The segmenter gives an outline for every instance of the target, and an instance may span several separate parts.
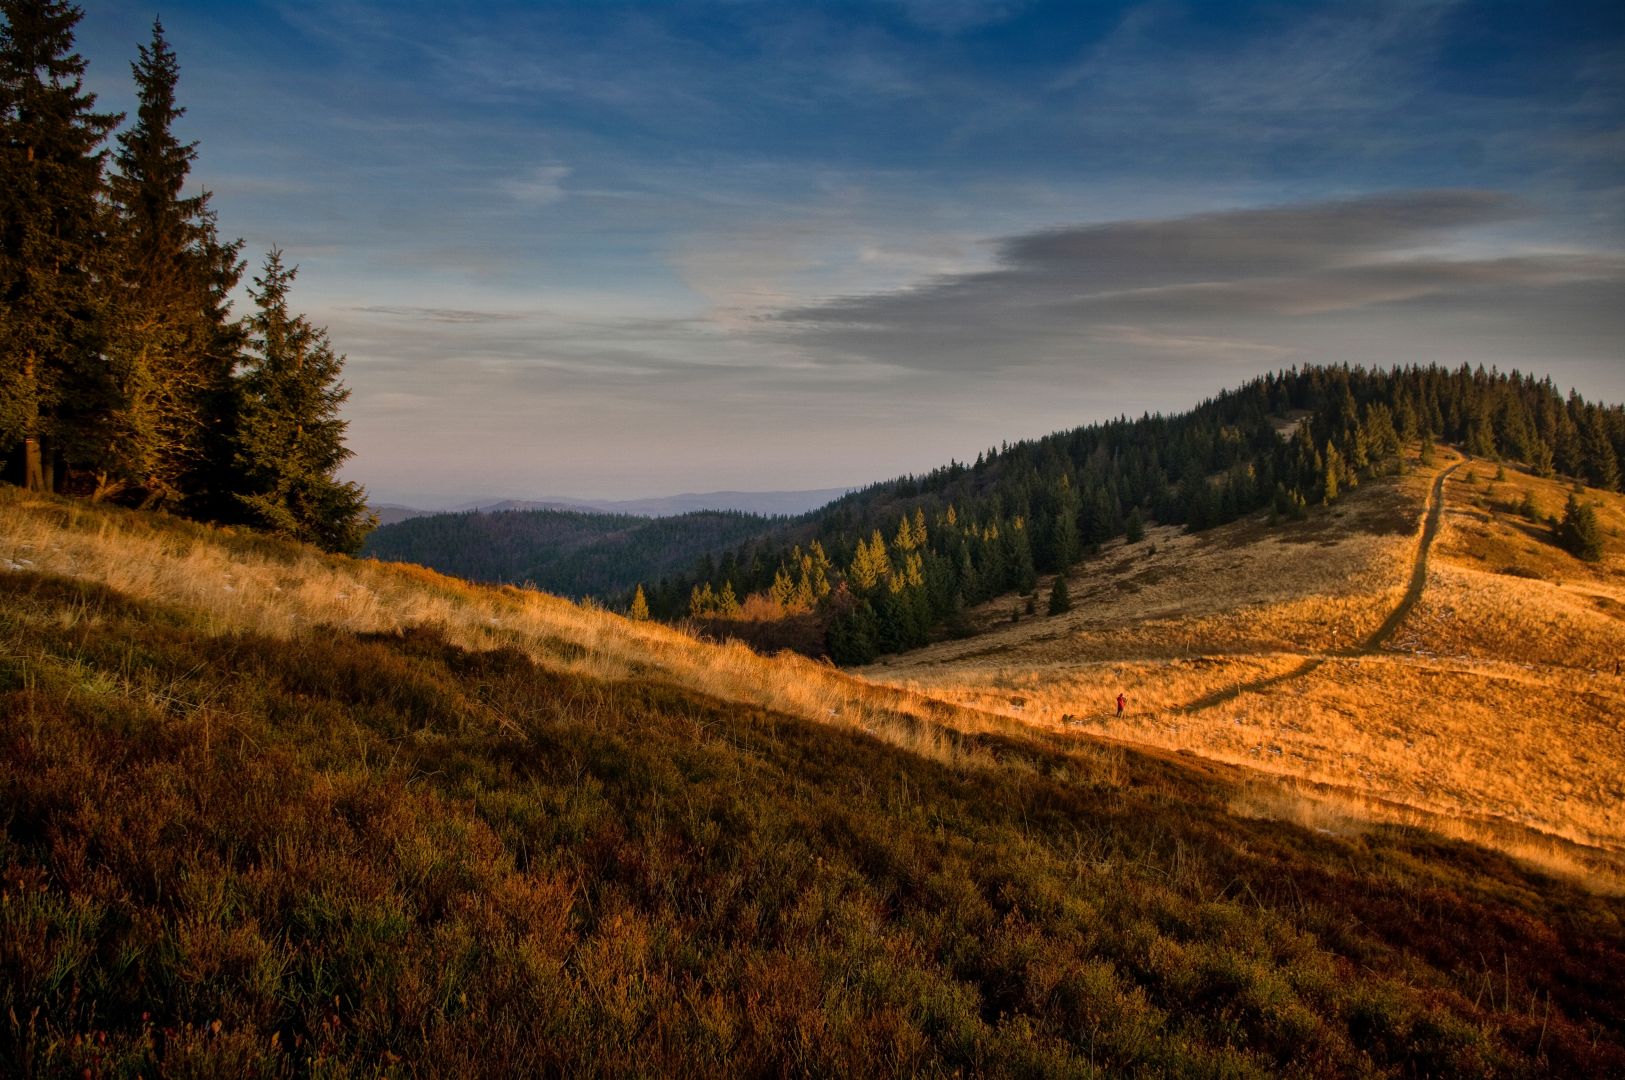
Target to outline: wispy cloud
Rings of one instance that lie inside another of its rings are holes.
[[[453,6],[418,0],[278,0],[227,6],[185,0],[164,18],[181,58],[182,139],[200,141],[193,183],[213,188],[224,234],[247,237],[251,259],[275,242],[303,267],[297,296],[349,356],[356,478],[505,475],[517,493],[538,469],[556,468],[584,490],[641,494],[667,486],[693,488],[819,486],[972,454],[979,445],[1143,408],[1178,408],[1276,363],[1463,361],[1534,367],[1611,400],[1624,395],[1623,340],[1625,9],[1596,0],[1541,6],[1478,0],[1241,0],[1221,5],[1175,0],[894,0],[874,6],[807,2],[604,4],[519,0]],[[106,108],[133,109],[128,65],[152,15],[133,0],[86,4],[80,44]]]
[[[462,324],[512,321],[525,318],[521,313],[497,312],[457,309],[377,305],[353,305],[343,309],[360,313],[388,316],[403,319],[443,323]]]
[[[560,201],[566,195],[562,184],[572,171],[567,165],[538,165],[520,176],[503,180],[500,185],[501,189],[512,198],[524,204],[535,206],[544,206]]]

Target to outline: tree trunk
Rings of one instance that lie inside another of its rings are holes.
[[[45,481],[40,440],[36,434],[30,433],[24,437],[25,465],[25,488],[32,491],[48,491]]]
[[[33,393],[32,413],[28,418],[24,436],[25,488],[32,491],[47,491],[43,465],[43,456],[39,434],[38,392],[36,382],[36,357],[30,352],[24,360],[24,383]]]

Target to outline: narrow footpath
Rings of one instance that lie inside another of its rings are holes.
[[[1461,461],[1442,471],[1435,479],[1408,587],[1402,599],[1381,625],[1364,641],[1348,648],[1310,657],[1288,671],[1214,692],[1173,710],[1188,713],[1198,712],[1232,700],[1245,693],[1254,693],[1308,675],[1330,658],[1373,655],[1389,640],[1420,598],[1425,587],[1429,552],[1442,520],[1444,481],[1466,461]]]

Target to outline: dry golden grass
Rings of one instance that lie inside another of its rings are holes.
[[[1171,526],[1148,529],[1146,541],[1132,546],[1116,541],[1068,577],[1074,609],[1058,617],[1029,617],[1012,624],[1009,598],[992,601],[970,613],[979,635],[918,650],[875,667],[884,678],[1018,652],[1022,662],[1190,657],[1214,653],[1327,650],[1350,646],[1380,626],[1407,584],[1421,510],[1432,475],[1414,474],[1365,485],[1356,496],[1310,521],[1273,530],[1254,520],[1190,536]],[[1047,596],[1049,580],[1040,583],[1040,593]]]
[[[321,635],[328,626],[356,632],[391,632],[417,626],[435,626],[452,643],[471,649],[515,647],[545,667],[609,681],[652,678],[718,697],[828,724],[858,728],[906,749],[957,767],[977,767],[987,760],[984,752],[961,745],[952,733],[1010,729],[997,717],[950,708],[905,691],[873,685],[830,666],[787,653],[765,658],[739,643],[709,644],[662,624],[632,621],[602,609],[527,590],[478,586],[413,566],[353,560],[243,535],[102,508],[85,507],[4,487],[0,492],[0,570],[29,569],[98,582],[138,600],[174,605],[201,614],[210,633],[250,632],[280,638]]]
[[[29,568],[99,582],[140,600],[172,604],[200,613],[213,633],[253,632],[281,638],[320,636],[326,627],[380,633],[429,624],[464,648],[517,647],[543,666],[608,681],[651,679],[822,723],[852,727],[957,768],[983,768],[989,758],[954,735],[1029,727],[1080,735],[1109,775],[1115,742],[1182,752],[1241,766],[1260,782],[1236,809],[1311,822],[1401,822],[1481,842],[1608,887],[1625,885],[1625,684],[1613,677],[1611,659],[1625,652],[1625,546],[1611,534],[1604,563],[1587,567],[1558,550],[1509,511],[1528,487],[1545,508],[1560,509],[1565,488],[1513,472],[1487,492],[1494,466],[1476,465],[1477,483],[1460,470],[1445,486],[1445,514],[1421,601],[1378,656],[1334,656],[1301,676],[1293,672],[1363,641],[1393,609],[1409,580],[1434,469],[1365,484],[1331,511],[1273,529],[1252,520],[1191,537],[1156,528],[1140,546],[1113,545],[1072,577],[1073,612],[1008,622],[1009,599],[974,612],[983,633],[895,658],[858,676],[792,655],[763,657],[738,644],[708,645],[680,631],[525,590],[476,586],[415,567],[327,557],[287,545],[0,489],[0,569]],[[1282,680],[1195,711],[1188,704],[1271,677]],[[1625,500],[1609,496],[1601,507],[1605,531],[1625,525]],[[1130,698],[1127,717],[1110,716],[1119,690]]]
[[[987,605],[976,638],[933,646],[868,670],[875,680],[1035,725],[1187,753],[1245,767],[1268,779],[1236,808],[1309,823],[1398,822],[1480,842],[1612,889],[1625,885],[1625,679],[1614,677],[1614,660],[1625,656],[1625,498],[1591,492],[1609,536],[1603,563],[1584,565],[1551,544],[1548,525],[1531,526],[1515,513],[1526,488],[1545,510],[1560,512],[1568,488],[1511,470],[1497,483],[1494,464],[1466,463],[1445,482],[1441,531],[1433,544],[1423,596],[1377,655],[1347,655],[1376,629],[1401,598],[1414,564],[1428,492],[1437,473],[1461,459],[1441,450],[1437,467],[1362,486],[1331,512],[1272,530],[1247,521],[1193,537],[1153,529],[1154,556],[1118,543],[1068,581],[1077,607],[1063,616],[1008,623],[1009,600]],[[1196,710],[1185,706],[1239,687],[1245,691]],[[1127,717],[1111,715],[1119,691],[1130,699]]]
[[[1446,511],[1427,593],[1396,639],[1396,646],[1414,652],[1489,659],[1512,658],[1531,665],[1611,671],[1625,654],[1625,549],[1618,537],[1625,528],[1625,498],[1588,491],[1580,498],[1595,502],[1606,537],[1604,561],[1592,565],[1573,558],[1551,543],[1549,526],[1526,521],[1515,510],[1527,492],[1544,513],[1559,514],[1571,491],[1567,485],[1506,468],[1504,481],[1494,481],[1495,466],[1473,465],[1474,482],[1463,468],[1447,483]]]

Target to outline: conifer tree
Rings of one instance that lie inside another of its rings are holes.
[[[781,565],[777,570],[769,594],[774,604],[783,610],[790,610],[797,606],[797,587],[785,567]]]
[[[1620,490],[1621,474],[1619,462],[1614,448],[1608,436],[1600,409],[1593,408],[1588,410],[1583,429],[1582,443],[1584,448],[1586,478],[1593,487],[1609,491]]]
[[[1554,474],[1555,468],[1554,452],[1550,444],[1544,440],[1537,438],[1532,444],[1529,463],[1535,475],[1544,478],[1549,478]]]
[[[827,630],[826,643],[831,659],[840,664],[864,664],[873,661],[878,653],[879,626],[876,612],[867,598],[852,595],[844,585],[832,594],[832,602],[835,612]]]
[[[1071,609],[1071,603],[1065,573],[1056,576],[1048,602],[1048,615],[1053,616],[1063,613]]]
[[[277,534],[309,542],[330,551],[354,553],[377,520],[367,512],[364,490],[357,484],[336,479],[337,468],[352,455],[342,442],[347,424],[337,414],[349,393],[339,380],[343,358],[334,353],[325,331],[289,309],[288,292],[297,270],[283,265],[280,250],[272,249],[251,293],[257,309],[250,317],[251,347],[240,382],[242,399],[236,461],[243,480],[239,497],[252,522]]]
[[[109,191],[116,216],[112,265],[108,279],[112,294],[106,357],[116,389],[111,426],[115,442],[98,468],[98,496],[136,488],[145,505],[176,504],[190,495],[195,506],[206,499],[200,489],[218,485],[227,450],[213,430],[225,420],[216,414],[228,399],[222,394],[238,358],[242,331],[230,316],[226,295],[241,276],[240,243],[221,244],[207,193],[183,195],[197,145],[178,142],[172,125],[186,111],[176,104],[177,60],[156,20],[150,45],[139,47],[139,59],[132,67],[140,102],[135,126],[121,134]]]
[[[1345,477],[1346,467],[1343,456],[1334,445],[1328,442],[1325,457],[1325,468],[1322,486],[1323,492],[1323,502],[1328,505],[1338,499],[1340,481]]]
[[[1125,539],[1128,544],[1140,543],[1144,538],[1144,526],[1140,509],[1136,506],[1130,510],[1125,523]]]
[[[1593,504],[1583,503],[1571,493],[1566,504],[1564,516],[1559,526],[1559,540],[1564,549],[1583,561],[1594,562],[1601,560],[1603,548],[1602,532]]]
[[[637,587],[628,611],[628,617],[634,621],[648,621],[650,617],[649,609],[641,582]]]
[[[0,456],[21,456],[20,481],[32,490],[58,487],[57,460],[76,461],[101,440],[95,421],[105,414],[111,394],[100,363],[100,300],[93,277],[104,255],[104,213],[99,203],[106,152],[100,148],[120,116],[94,112],[96,97],[82,88],[86,62],[73,50],[74,32],[83,11],[61,0],[0,0],[0,207],[0,408]]]
[[[821,601],[830,594],[831,588],[828,575],[832,564],[819,541],[815,540],[810,544],[807,559],[807,580],[813,601]]]
[[[860,541],[848,572],[848,578],[859,593],[867,593],[875,590],[889,574],[891,569],[890,560],[882,537],[878,530],[874,530],[868,542]]]
[[[1017,518],[1013,523],[1013,527],[1006,531],[1009,553],[1009,564],[1013,584],[1017,591],[1025,595],[1035,591],[1037,575],[1030,542],[1023,519]]]
[[[920,541],[916,540],[912,522],[908,515],[904,514],[900,520],[897,534],[892,545],[900,552],[912,552],[923,540],[923,536]]]

